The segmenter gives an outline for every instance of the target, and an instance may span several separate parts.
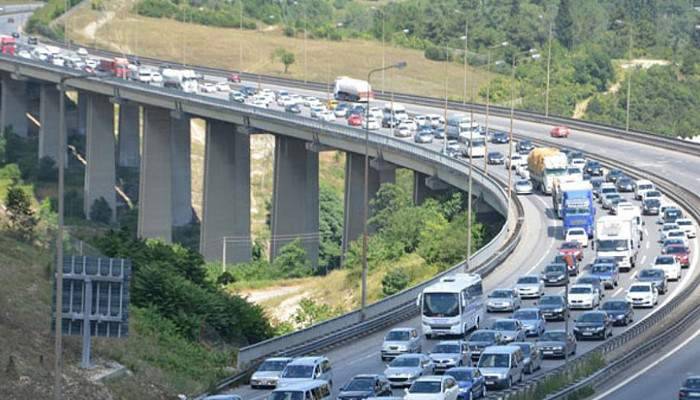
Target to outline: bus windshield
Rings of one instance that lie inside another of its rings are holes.
[[[429,293],[424,294],[423,305],[423,315],[430,317],[453,317],[459,315],[459,295],[456,293]]]

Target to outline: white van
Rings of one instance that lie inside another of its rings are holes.
[[[654,185],[651,181],[647,180],[637,180],[636,182],[635,180],[634,198],[640,201],[643,197],[644,192],[652,190],[656,190]]]
[[[319,356],[312,356],[298,358],[287,364],[280,376],[276,387],[281,387],[301,382],[305,382],[321,380],[328,382],[332,387],[332,370],[330,362],[327,357]]]
[[[514,384],[522,381],[524,370],[524,356],[522,350],[519,346],[489,346],[481,354],[477,366],[479,370],[484,376],[487,387],[509,388]]]
[[[331,386],[328,382],[320,380],[315,381],[311,381],[293,384],[276,389],[272,391],[267,400],[331,400]]]

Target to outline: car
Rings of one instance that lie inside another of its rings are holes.
[[[496,151],[492,151],[487,154],[487,163],[490,165],[500,165],[504,164],[505,160],[505,156],[500,152]]]
[[[520,298],[539,298],[545,294],[544,282],[536,275],[526,275],[519,277],[515,285],[515,289],[518,294]]]
[[[429,126],[431,124],[428,116],[426,115],[417,115],[413,118],[416,123],[417,123],[419,127],[425,126]]]
[[[670,239],[665,239],[662,243],[661,248],[662,246],[662,254],[664,254],[665,248],[669,246],[679,246],[686,247],[686,240],[677,238],[668,238]]]
[[[199,88],[200,92],[205,93],[212,93],[216,92],[216,87],[213,83],[209,82],[204,82],[199,85]]]
[[[665,271],[661,269],[657,268],[645,268],[640,270],[636,277],[636,281],[641,282],[649,282],[653,284],[656,288],[659,294],[665,294],[668,290],[668,280]]]
[[[684,230],[686,232],[687,238],[695,238],[697,237],[697,233],[696,228],[692,220],[687,218],[680,218],[675,221],[679,228],[680,229]]]
[[[690,398],[700,397],[700,376],[697,376],[689,376],[685,378],[679,392],[678,396],[679,400],[684,400]]]
[[[505,159],[505,165],[506,169],[516,169],[519,165],[523,165],[526,161],[526,157],[525,159],[522,155],[515,153]]]
[[[569,275],[567,265],[564,263],[551,263],[546,265],[542,273],[542,279],[544,282],[545,286],[560,286],[565,285],[569,283]]]
[[[642,201],[643,200],[653,198],[659,199],[661,201],[663,197],[663,196],[660,191],[656,190],[649,190],[643,193]]]
[[[621,176],[616,180],[615,184],[618,191],[622,193],[623,192],[633,192],[634,190],[634,181],[630,178],[626,176]]]
[[[332,385],[332,370],[330,362],[325,356],[310,356],[297,358],[287,363],[278,380],[277,386],[278,388],[297,383],[322,380],[328,382]]]
[[[445,370],[445,375],[453,377],[456,380],[459,387],[459,400],[470,400],[478,398],[485,398],[486,392],[485,378],[477,368],[473,367],[458,367]]]
[[[516,150],[518,153],[527,155],[529,152],[535,148],[534,144],[529,140],[525,139],[524,140],[520,140],[516,145]]]
[[[361,374],[355,376],[343,386],[341,387],[337,396],[337,400],[362,400],[371,397],[377,397],[392,396],[392,389],[388,380],[384,375],[378,374]]]
[[[568,305],[569,309],[594,309],[599,305],[600,299],[595,290],[591,284],[574,284],[569,289],[567,297]]]
[[[581,243],[574,241],[565,241],[560,245],[559,250],[559,254],[564,256],[569,255],[573,256],[576,260],[581,261],[583,260],[583,249]]]
[[[460,143],[456,140],[448,140],[445,147],[442,151],[445,155],[452,157],[459,157],[460,154],[461,156],[462,151],[462,147]]]
[[[415,135],[413,140],[417,143],[432,143],[434,138],[433,132],[431,128],[426,128],[428,129],[421,128]]]
[[[532,182],[528,179],[521,179],[517,181],[516,181],[514,185],[514,189],[517,194],[532,194],[533,192],[533,187]]]
[[[477,366],[484,376],[487,387],[510,389],[514,383],[522,382],[524,373],[524,356],[520,347],[507,345],[505,346],[492,346],[485,349],[477,364]]]
[[[410,386],[416,380],[422,376],[434,375],[434,364],[430,358],[424,354],[402,354],[392,360],[384,372],[384,374],[388,379],[392,387]]]
[[[501,332],[502,342],[506,344],[515,341],[525,341],[525,331],[522,324],[519,320],[515,319],[510,319],[498,319],[494,321],[490,329],[496,331]]]
[[[400,124],[392,131],[394,132],[394,136],[402,138],[411,137],[412,133],[409,127],[405,124]]]
[[[602,284],[604,289],[612,289],[618,286],[619,282],[619,268],[616,264],[599,263],[592,266],[589,272],[590,275],[594,276],[599,278]]]
[[[521,322],[526,336],[540,336],[546,329],[546,321],[540,309],[536,308],[523,308],[513,313],[512,318]]]
[[[442,341],[435,345],[428,354],[433,361],[435,373],[443,372],[450,368],[466,366],[471,366],[471,356],[466,342],[459,340],[452,341]]]
[[[570,228],[566,231],[565,242],[576,242],[580,243],[582,247],[588,247],[588,241],[589,243],[588,235],[584,228],[574,227],[576,228]]]
[[[612,198],[609,203],[609,213],[612,215],[618,215],[617,212],[618,210],[618,206],[622,205],[623,208],[627,205],[631,205],[629,202],[620,195],[620,196],[616,198]]]
[[[231,394],[224,394],[220,395],[212,395],[202,398],[202,400],[242,400],[242,399],[239,395]]]
[[[688,268],[690,261],[690,251],[689,247],[683,244],[677,244],[673,245],[665,245],[662,250],[662,254],[673,256],[680,265],[681,268]],[[673,240],[672,238],[668,240]]]
[[[541,351],[536,343],[530,342],[514,342],[509,345],[519,347],[523,353],[524,359],[524,365],[523,372],[526,374],[531,374],[540,369],[542,365],[542,355]]]
[[[235,83],[240,83],[241,81],[241,79],[239,74],[231,73],[227,76],[227,80],[230,82]]]
[[[261,99],[255,99],[251,104],[252,106],[260,108],[268,108],[268,102],[265,101]]]
[[[487,296],[486,303],[486,308],[488,312],[495,312],[514,311],[519,309],[521,305],[521,301],[517,293],[514,289],[495,289]]]
[[[349,105],[346,103],[339,103],[333,111],[334,115],[338,118],[344,118],[348,116],[349,110]]]
[[[444,139],[445,137],[445,131],[444,127],[433,127],[432,130],[433,135],[435,139]]]
[[[436,114],[429,114],[428,117],[430,121],[430,125],[434,128],[436,128],[440,126],[440,125],[444,125],[445,121],[444,116]]]
[[[634,318],[634,310],[630,303],[622,299],[611,299],[604,302],[599,306],[599,310],[607,313],[609,318],[612,320],[613,325],[617,325],[626,326],[633,322]]]
[[[290,104],[286,106],[285,107],[285,112],[296,114],[300,114],[302,111],[301,107],[297,104]]]
[[[319,114],[318,119],[322,121],[328,122],[332,122],[336,120],[335,114],[330,110],[324,110]]]
[[[442,376],[426,376],[416,379],[407,390],[403,400],[457,400],[459,395],[459,386],[454,377],[447,375]]]
[[[243,103],[245,102],[245,95],[242,93],[238,91],[233,91],[229,93],[229,100],[234,102]]]
[[[658,291],[655,285],[650,282],[637,282],[630,285],[627,293],[626,298],[634,307],[652,307],[658,304]]]
[[[655,198],[651,198],[649,199],[643,200],[642,205],[642,213],[645,215],[659,215],[659,212],[661,204],[660,200]]]
[[[669,222],[667,223],[663,223],[660,229],[661,235],[662,237],[660,237],[659,242],[661,242],[667,238],[664,237],[663,236],[665,232],[675,230],[680,230],[680,226],[674,222]]]
[[[557,127],[553,127],[550,131],[550,136],[556,138],[567,138],[570,134],[570,130],[568,127],[564,126],[555,126]]]
[[[568,317],[570,313],[564,296],[558,295],[545,295],[536,304],[542,315],[546,321],[555,320],[565,321]]]
[[[572,158],[569,162],[569,166],[572,167],[576,168],[581,170],[581,173],[585,173],[585,169],[586,161],[584,158]]]
[[[535,342],[541,350],[543,358],[564,358],[570,355],[576,355],[577,345],[576,340],[572,333],[567,334],[564,330],[549,330],[544,332],[540,338]]]
[[[642,200],[645,192],[651,190],[655,190],[655,185],[650,181],[645,179],[641,179],[634,182],[634,200]]]
[[[584,166],[584,171],[592,176],[602,176],[604,171],[603,170],[602,166],[599,161],[595,160],[587,160]]]
[[[591,266],[595,265],[596,264],[613,264],[619,267],[619,264],[616,258],[612,256],[597,256],[591,264]]]
[[[250,379],[250,385],[252,389],[265,388],[273,388],[277,386],[277,382],[285,367],[294,359],[287,357],[275,357],[266,359],[257,369],[252,375]]]
[[[380,122],[375,118],[370,116],[369,118],[362,122],[362,127],[363,129],[372,130],[377,130],[381,128]]]
[[[614,183],[606,182],[602,182],[599,188],[598,193],[598,199],[597,197],[598,202],[602,204],[602,199],[603,201],[604,196],[613,193],[618,193]]]
[[[390,360],[402,354],[413,353],[420,353],[422,349],[421,341],[418,332],[415,328],[395,328],[391,330],[385,335],[381,350],[381,357],[382,361]]]
[[[663,237],[663,241],[671,239],[675,239],[682,240],[685,246],[689,246],[689,243],[687,239],[687,236],[683,230],[679,229],[675,229],[664,232]]]
[[[36,45],[38,44],[38,40],[36,36],[29,36],[27,39],[27,43],[30,45]]]
[[[508,134],[504,132],[495,132],[491,137],[491,142],[495,144],[505,144],[509,143],[510,139]]]
[[[580,261],[576,259],[573,255],[566,255],[556,254],[554,260],[550,263],[561,263],[566,264],[570,276],[577,276],[580,271]]]
[[[681,218],[683,217],[682,212],[681,210],[675,207],[669,207],[665,209],[664,208],[663,213],[662,220],[664,223],[673,222],[675,223],[677,219]]]
[[[351,114],[347,119],[347,124],[351,126],[361,126],[363,121],[363,118],[358,114]]]
[[[612,169],[605,175],[606,182],[616,183],[617,179],[625,175],[623,171],[618,169]]]
[[[675,255],[671,255],[663,254],[665,255],[656,256],[653,264],[653,268],[657,268],[663,270],[667,279],[676,281],[681,278],[681,264],[679,260]]]
[[[619,193],[615,192],[616,193],[612,193],[604,194],[602,197],[601,205],[603,209],[608,210],[609,210],[613,207],[613,203],[616,201],[621,201],[622,197]]]
[[[31,54],[28,50],[23,49],[18,51],[17,56],[23,58],[28,59],[32,59],[32,55]]]
[[[603,283],[600,277],[595,275],[590,274],[586,274],[578,278],[575,283],[578,284],[589,284],[593,286],[594,292],[596,292],[601,300],[604,296],[604,288]]]
[[[395,118],[392,116],[384,116],[382,119],[382,127],[387,128],[394,128],[398,127],[401,121],[400,119]]]
[[[485,329],[480,329],[473,332],[469,337],[467,343],[473,361],[478,361],[482,351],[489,346],[494,346],[504,344],[500,331],[489,330]]]
[[[604,340],[613,335],[613,322],[606,312],[602,311],[587,311],[578,316],[574,322],[573,332],[577,340],[588,339],[596,339]]]

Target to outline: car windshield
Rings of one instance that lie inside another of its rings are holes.
[[[675,260],[673,257],[657,257],[655,263],[655,265],[669,265],[674,264]]]
[[[526,310],[519,310],[513,314],[513,318],[515,319],[522,320],[534,320],[538,319],[538,315],[536,311]]]
[[[479,368],[509,368],[509,354],[490,354],[486,353],[482,354],[479,360],[478,365]]]
[[[390,341],[408,341],[409,339],[409,335],[410,335],[408,331],[391,331],[386,335],[385,340]]]
[[[603,274],[612,272],[614,268],[614,266],[610,264],[597,264],[592,266],[591,271],[592,273]]]
[[[289,378],[311,378],[315,367],[311,365],[288,365],[283,372],[282,377]]]
[[[570,229],[568,233],[570,235],[585,235],[585,231],[582,229]]]
[[[683,387],[690,389],[700,389],[700,378],[687,378],[683,385]]]
[[[281,371],[284,369],[288,362],[286,361],[267,361],[263,362],[257,370],[263,372],[268,371]]]
[[[561,297],[549,296],[543,296],[540,301],[540,305],[563,305],[563,300]]]
[[[540,281],[539,280],[536,276],[528,276],[524,277],[520,277],[517,282],[517,284],[536,284]]]
[[[494,291],[490,293],[489,298],[511,298],[512,296],[512,292],[508,290],[494,290]]]
[[[472,370],[462,369],[458,369],[460,370],[449,370],[444,374],[451,376],[457,380],[463,382],[472,380]]]
[[[688,250],[684,247],[678,246],[669,246],[665,248],[665,252],[668,254],[677,254],[686,253],[687,251]]]
[[[644,201],[644,202],[647,207],[659,207],[660,205],[660,201],[656,199],[648,199]]]
[[[565,339],[565,333],[563,332],[544,332],[546,333],[542,334],[541,339],[543,341],[564,341]]]
[[[594,286],[599,285],[600,281],[599,277],[595,276],[589,276],[584,276],[578,279],[576,283],[583,284],[590,284]]]
[[[574,294],[590,294],[592,291],[593,290],[589,287],[572,287],[569,292],[569,293]]]
[[[389,366],[392,367],[416,367],[420,364],[420,359],[417,357],[399,357],[397,358],[396,358],[391,362]]]
[[[653,191],[647,191],[645,195],[647,198],[656,197],[660,197],[661,195],[661,193],[657,191]]]
[[[409,390],[409,393],[441,393],[441,381],[418,381],[413,383]]]
[[[494,340],[495,333],[491,332],[475,332],[470,336],[469,340],[471,341],[475,341],[490,342]]]
[[[545,272],[548,273],[554,273],[558,272],[563,273],[566,271],[566,265],[562,264],[550,264],[552,265],[547,265],[545,268]]]
[[[664,224],[662,227],[662,231],[666,232],[667,231],[675,230],[679,228],[677,224],[673,223],[668,223],[670,224]]]
[[[518,344],[514,344],[521,348],[522,351],[525,356],[529,356],[531,352],[531,344],[527,343],[516,343]]]
[[[576,249],[579,247],[578,243],[572,242],[565,242],[561,245],[561,249]]]
[[[630,292],[649,292],[651,291],[651,287],[647,285],[634,285],[630,287]]]
[[[492,329],[496,330],[505,331],[512,331],[517,329],[517,324],[515,321],[507,320],[500,320],[502,321],[497,321],[493,324]]]
[[[430,317],[453,317],[459,315],[459,296],[455,293],[428,293],[424,295],[423,308],[423,315]]]
[[[684,220],[678,219],[677,221],[676,219],[676,224],[680,226],[692,226],[692,221],[688,220]]]
[[[438,344],[433,348],[432,353],[440,353],[455,354],[460,352],[460,346],[455,344]]]
[[[641,279],[647,278],[646,279],[652,278],[655,279],[659,279],[663,278],[664,274],[664,271],[660,270],[645,269],[640,271],[638,277]]]
[[[304,391],[286,390],[284,391],[276,391],[271,393],[269,400],[304,400]]]
[[[599,313],[585,313],[580,316],[579,317],[577,321],[580,322],[603,322],[605,319],[605,314]]]
[[[624,251],[628,249],[628,240],[598,240],[597,245],[597,251],[601,252],[620,251]]]
[[[604,303],[603,303],[600,308],[604,310],[612,310],[616,311],[621,310],[625,310],[627,307],[626,302],[620,301],[609,301]]]
[[[355,378],[350,381],[344,389],[346,391],[371,391],[373,387],[374,383],[374,378]]]

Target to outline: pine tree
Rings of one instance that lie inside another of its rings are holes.
[[[34,230],[38,222],[34,212],[31,207],[31,201],[29,195],[20,187],[13,185],[8,190],[5,201],[5,205],[9,222],[10,229],[22,240],[31,241],[34,236]]]
[[[556,35],[562,45],[569,49],[573,48],[573,17],[572,17],[570,0],[561,0],[556,17],[555,22]]]

